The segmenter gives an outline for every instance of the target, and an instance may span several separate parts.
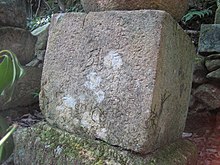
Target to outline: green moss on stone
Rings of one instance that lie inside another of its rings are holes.
[[[164,162],[168,163],[170,165],[174,165],[171,160],[181,157],[179,153],[183,151],[178,149],[182,144],[177,145],[173,145],[164,149],[160,152],[156,152],[156,153],[152,155],[143,157],[136,154],[132,154],[131,152],[121,150],[120,148],[113,147],[103,142],[85,138],[81,137],[53,128],[45,123],[40,123],[33,128],[25,129],[18,131],[15,138],[16,147],[14,157],[15,155],[15,164],[39,164],[43,165],[50,164],[62,165],[63,164],[83,164],[94,165],[113,164],[117,163],[123,165],[129,164],[130,165],[159,165]],[[178,163],[184,165],[183,161],[181,159],[181,163]]]

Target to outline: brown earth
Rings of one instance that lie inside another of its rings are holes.
[[[212,113],[205,112],[199,113],[198,112],[193,114],[189,114],[187,120],[186,125],[185,132],[188,132],[192,133],[192,137],[186,138],[188,139],[197,145],[198,149],[198,160],[197,165],[220,165],[220,112]]]

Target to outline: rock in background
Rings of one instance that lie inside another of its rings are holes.
[[[15,27],[24,28],[22,29],[26,28],[26,18],[27,16],[25,10],[26,12],[26,9],[25,0],[1,0],[0,3],[0,27],[5,26]]]
[[[33,36],[30,32],[24,29],[13,27],[3,27],[1,28],[0,29],[0,40],[1,38],[0,46],[0,50],[6,49],[11,51],[16,54],[17,57],[19,61],[22,65],[24,65],[28,63],[33,59],[35,50],[35,46],[36,40],[37,38]]]
[[[188,0],[119,0],[93,0],[94,1],[88,0],[81,0],[83,7],[86,12],[95,11],[117,10],[133,10],[148,9],[152,9],[163,10],[171,14],[175,19],[179,21],[185,13],[188,8]]]
[[[201,111],[220,112],[220,53],[220,45],[219,47],[220,41],[220,25],[217,21],[216,24],[203,24],[201,27],[199,42],[198,49],[199,56],[195,59],[196,66],[194,69],[193,87],[192,92],[191,101],[190,108],[189,106],[190,111]],[[219,20],[219,15],[217,10],[216,13],[216,20]]]
[[[26,28],[26,20],[27,14],[26,16],[25,0],[1,0],[0,3],[0,50],[6,49],[11,51],[16,54],[21,64],[25,65],[33,60],[35,53],[35,46],[37,39],[37,37],[31,34]],[[42,69],[33,67],[25,67],[26,74],[23,78],[19,80],[15,86],[14,92],[12,96],[12,100],[8,104],[4,104],[6,98],[4,97],[0,99],[0,111],[1,115],[6,116],[9,114],[9,116],[17,117],[16,115],[14,116],[11,114],[17,114],[18,108],[21,116],[22,112],[22,109],[28,106],[32,106],[34,104],[38,103],[38,98],[34,98],[34,93],[39,91],[40,87],[40,84]],[[45,48],[45,44],[41,45]],[[27,112],[24,110],[23,114]]]

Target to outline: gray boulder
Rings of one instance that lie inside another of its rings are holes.
[[[206,68],[210,71],[213,71],[220,68],[220,54],[211,54],[213,55],[208,55],[210,56],[206,57],[205,64]]]
[[[29,31],[20,28],[8,27],[4,27],[0,28],[0,33],[1,39],[0,46],[0,50],[5,49],[10,50],[16,54],[21,64],[24,65],[31,61],[33,59],[34,55],[36,39]]]
[[[198,52],[202,53],[200,54],[208,55],[212,53],[220,52],[220,39],[219,41],[220,35],[220,24],[202,24],[201,26],[199,42],[198,47]]]
[[[205,105],[207,111],[208,110],[215,110],[219,108],[220,108],[220,88],[211,84],[204,84],[200,86],[195,90],[195,92],[193,94],[199,102],[200,102]]]
[[[208,71],[205,66],[205,62],[204,57],[200,56],[197,55],[195,60],[193,74],[193,84],[195,85],[199,85],[207,82],[209,80],[206,77],[206,76],[208,72]]]
[[[26,9],[25,0],[0,0],[0,27],[3,26],[10,26],[15,27],[26,28],[26,20],[27,16],[26,13]]]
[[[216,70],[209,73],[209,75],[208,73],[206,77],[209,79],[216,80],[214,81],[220,82],[220,68]]]

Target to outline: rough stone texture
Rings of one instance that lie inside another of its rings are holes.
[[[18,107],[22,107],[34,104],[34,103],[38,102],[38,98],[34,98],[34,93],[40,90],[40,84],[42,69],[38,68],[30,67],[25,67],[25,76],[22,78],[16,83],[12,98],[12,99],[9,103],[5,104],[4,103],[6,100],[5,96],[1,98],[0,103],[0,111],[3,111],[9,109]]]
[[[188,0],[119,0],[81,0],[83,7],[86,12],[95,11],[117,10],[130,10],[147,9],[151,9],[164,10],[171,14],[175,19],[179,21],[188,9]]]
[[[206,105],[207,108],[208,106],[207,110],[215,110],[219,108],[220,108],[220,88],[211,84],[204,84],[200,86],[195,90],[195,91],[193,95],[195,96],[197,100]]]
[[[213,60],[206,60],[205,63],[206,68],[210,71],[213,71],[220,68],[220,59],[217,59]]]
[[[220,82],[220,68],[216,70],[211,72],[209,74],[208,73],[206,77],[209,79],[210,79]]]
[[[46,117],[47,121],[61,128],[73,133],[86,134],[93,138],[99,138],[113,145],[117,145],[127,149],[145,153],[151,151],[180,137],[183,131],[188,107],[192,78],[192,65],[195,53],[193,44],[177,23],[166,12],[162,11],[147,10],[143,11],[116,11],[89,13],[88,15],[81,13],[69,13],[57,18],[59,15],[54,15],[45,58],[42,81],[42,88],[40,96],[40,102],[41,108]]]
[[[215,18],[214,23],[216,24],[220,24],[220,6],[219,6],[216,11],[215,14]]]
[[[3,26],[10,26],[15,27],[26,28],[26,17],[27,19],[26,13],[26,9],[25,0],[0,0],[0,27]]]
[[[220,68],[220,54],[211,54],[213,55],[208,55],[210,56],[206,57],[205,64],[206,68],[210,71],[212,71],[216,70]]]
[[[200,54],[208,55],[209,53],[213,53],[220,52],[220,39],[219,41],[220,35],[220,24],[204,24],[202,25],[201,26],[200,35],[198,48],[198,52],[202,53]]]
[[[220,59],[220,54],[212,54],[207,57],[206,56],[206,60],[213,60]]]
[[[31,32],[32,34],[33,35],[37,37],[37,40],[35,49],[38,50],[46,50],[47,41],[48,39],[48,35],[49,27],[50,23],[48,23],[38,28]]]
[[[70,165],[71,164],[75,165],[76,164],[90,165],[94,164],[101,165],[105,164],[108,165],[144,165],[148,164],[167,165],[195,165],[197,158],[197,151],[194,144],[188,141],[184,140],[180,140],[161,149],[156,152],[149,155],[141,156],[137,154],[134,154],[128,151],[125,151],[117,147],[113,147],[105,143],[95,140],[91,140],[73,135],[66,132],[55,129],[51,127],[45,123],[40,123],[31,128],[19,129],[14,135],[15,142],[14,161],[15,165],[31,165],[66,164]]]
[[[36,55],[38,60],[41,61],[45,60],[44,59],[44,57],[46,50],[37,50],[36,52],[35,50],[35,55]]]
[[[201,112],[210,110],[210,107],[208,106],[200,100],[198,100],[195,96],[191,96],[190,104],[189,107],[189,111],[194,112]]]
[[[195,62],[193,73],[193,85],[199,85],[204,83],[208,81],[207,80],[206,76],[208,72],[206,68],[205,67],[204,63],[205,63],[204,57],[200,56],[197,55]]]
[[[37,58],[33,59],[32,61],[25,65],[25,66],[32,67],[36,67],[40,64],[40,60]]]
[[[25,64],[31,61],[34,56],[35,45],[36,41],[36,37],[32,36],[32,35],[30,32],[20,28],[7,27],[4,27],[0,28],[0,36],[1,40],[0,45],[0,50],[1,50],[5,49],[10,50],[16,54],[21,64]]]

